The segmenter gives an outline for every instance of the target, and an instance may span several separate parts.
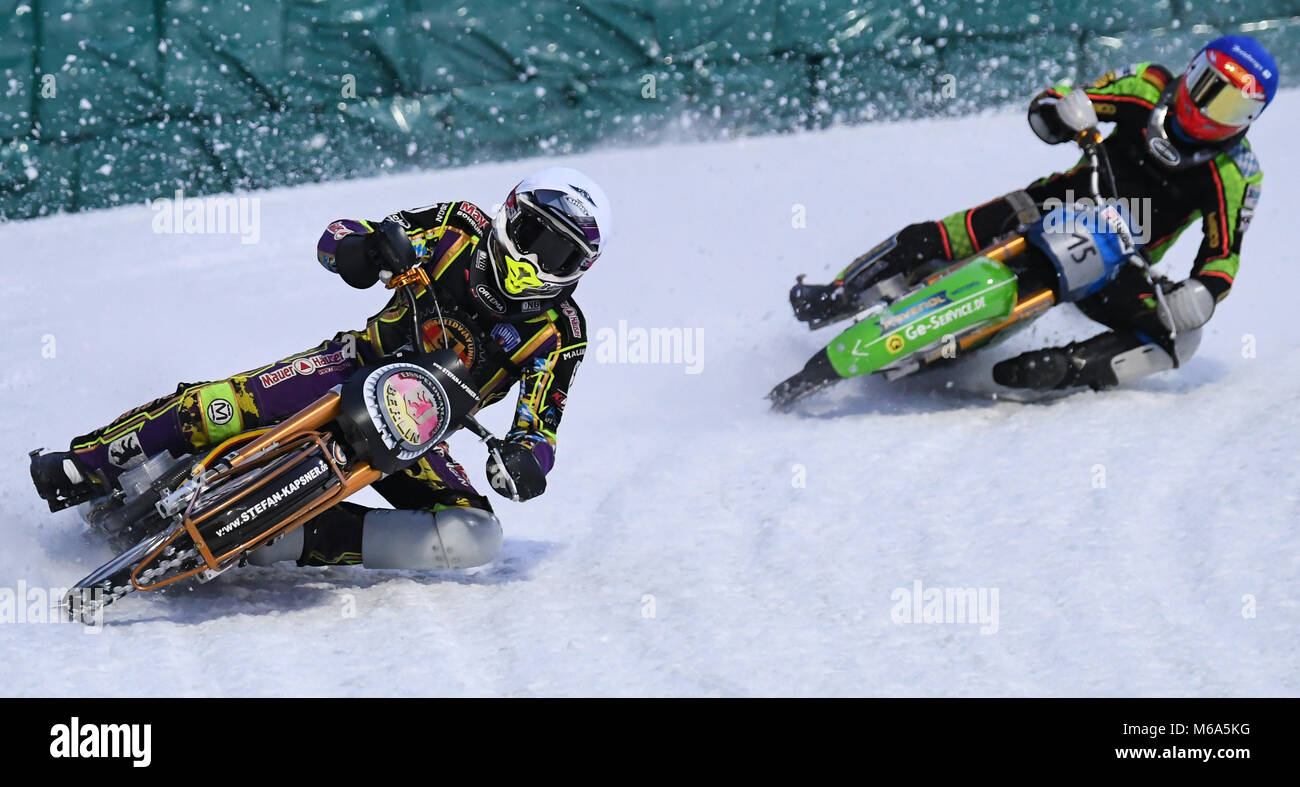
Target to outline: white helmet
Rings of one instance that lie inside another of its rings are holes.
[[[575,282],[592,266],[603,250],[612,231],[612,212],[605,192],[585,174],[571,168],[553,167],[530,174],[516,186],[494,218],[489,251],[496,282],[500,291],[513,301],[553,297]]]

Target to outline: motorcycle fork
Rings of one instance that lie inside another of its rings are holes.
[[[1011,312],[1005,319],[978,329],[959,338],[957,342],[958,352],[966,351],[1016,323],[1038,316],[1056,303],[1056,296],[1050,288],[1043,288],[1027,296],[1019,294],[1016,303]],[[1014,235],[978,252],[980,256],[1004,263],[1023,254],[1029,248],[1024,236]],[[951,266],[928,277],[924,282],[927,286],[948,274],[956,266]]]

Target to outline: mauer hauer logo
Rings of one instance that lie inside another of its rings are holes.
[[[307,376],[342,364],[356,357],[354,341],[350,341],[339,350],[328,353],[321,353],[298,359],[260,375],[257,380],[264,389],[270,388],[299,375]]]
[[[108,758],[131,759],[133,767],[148,767],[151,763],[151,724],[115,724],[81,723],[78,717],[73,716],[68,724],[55,724],[49,729],[52,740],[49,748],[50,758]]]
[[[582,330],[581,319],[575,307],[566,301],[561,304],[561,310],[568,319],[570,324],[570,328],[574,338],[582,338]]]

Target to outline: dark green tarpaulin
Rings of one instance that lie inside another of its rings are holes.
[[[403,169],[583,150],[597,144],[630,145],[679,136],[683,125],[702,137],[777,132],[883,119],[958,114],[1025,99],[1052,81],[1086,79],[1136,60],[1155,59],[1177,68],[1208,38],[1227,32],[1259,36],[1280,60],[1285,85],[1300,68],[1300,0],[1162,0],[1123,8],[1028,0],[644,0],[640,2],[531,0],[0,0],[0,217],[17,218],[142,201],[183,189],[192,194],[259,188]]]

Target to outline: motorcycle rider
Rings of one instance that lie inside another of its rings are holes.
[[[1203,239],[1188,278],[1174,285],[1158,277],[1164,300],[1139,268],[1128,266],[1103,290],[1076,303],[1085,314],[1111,330],[1065,346],[1031,351],[995,364],[992,375],[998,385],[1039,391],[1087,386],[1098,390],[1176,366],[1189,358],[1199,344],[1200,330],[1229,291],[1238,272],[1241,243],[1259,199],[1262,170],[1244,134],[1275,96],[1279,71],[1272,56],[1258,42],[1243,36],[1222,36],[1205,45],[1177,78],[1160,64],[1144,63],[1106,74],[1083,91],[1061,86],[1041,92],[1029,105],[1028,120],[1036,135],[1051,145],[1071,141],[1102,120],[1116,123],[1103,143],[1114,172],[1117,194],[1131,201],[1149,199],[1148,245],[1141,251],[1152,264],[1157,263],[1185,229],[1200,219]],[[796,284],[789,296],[797,319],[815,323],[849,316],[860,309],[857,296],[877,282],[916,270],[931,260],[960,260],[986,247],[1050,198],[1063,201],[1092,195],[1086,159],[1071,170],[1040,179],[1024,189],[943,218],[910,225],[852,262],[828,285]]]
[[[443,202],[393,213],[380,222],[341,218],[329,224],[316,246],[319,263],[355,288],[369,288],[385,275],[422,259],[433,284],[416,292],[422,335],[413,338],[407,300],[397,292],[363,330],[345,331],[305,352],[217,382],[180,384],[174,393],[134,409],[105,426],[73,440],[70,451],[33,456],[31,471],[35,487],[53,510],[105,494],[113,480],[148,457],[167,449],[175,456],[194,452],[247,430],[283,420],[348,378],[355,370],[417,340],[428,350],[450,346],[463,359],[486,407],[504,398],[515,381],[520,385],[513,426],[486,470],[492,487],[508,497],[511,479],[519,501],[541,494],[554,461],[557,429],[588,340],[584,317],[572,297],[578,282],[604,251],[613,225],[608,198],[594,181],[572,168],[549,168],[529,175],[516,186],[493,218],[468,201]],[[293,558],[301,565],[359,564],[372,568],[447,569],[477,566],[493,560],[501,545],[501,526],[491,508],[441,442],[404,472],[386,477],[372,485],[395,509],[371,509],[345,501],[249,556],[260,565]]]

